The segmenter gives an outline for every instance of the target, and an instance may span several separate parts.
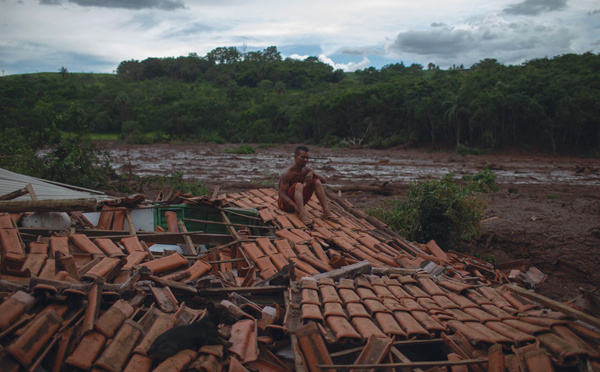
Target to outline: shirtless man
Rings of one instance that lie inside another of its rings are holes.
[[[294,156],[294,164],[283,172],[280,177],[278,191],[279,195],[278,202],[278,207],[283,210],[289,212],[297,212],[302,222],[308,226],[312,225],[312,221],[307,215],[304,206],[310,199],[315,192],[323,211],[322,218],[336,219],[335,215],[331,212],[327,205],[327,201],[322,184],[326,182],[324,177],[318,174],[311,168],[307,166],[309,159],[309,149],[304,146],[298,146],[295,151]]]

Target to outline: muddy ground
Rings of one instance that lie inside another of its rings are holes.
[[[452,152],[413,148],[398,148],[386,150],[356,149],[335,150],[311,146],[311,166],[328,178],[328,186],[335,189],[363,185],[386,186],[391,192],[391,196],[361,191],[345,191],[341,194],[357,207],[365,210],[390,199],[407,197],[410,181],[431,177],[438,179],[442,175],[453,171],[458,177],[476,174],[487,163],[495,173],[499,191],[486,196],[488,206],[477,247],[494,256],[499,263],[522,259],[549,276],[535,291],[557,300],[569,300],[578,295],[581,289],[588,291],[600,286],[600,159],[573,158],[515,153],[495,155],[463,156]],[[274,187],[280,171],[292,161],[293,144],[263,148],[253,144],[256,154],[232,154],[239,145],[222,145],[204,144],[135,146],[105,142],[112,155],[115,166],[120,172],[140,175],[163,174],[177,171],[204,181],[211,191],[218,186],[221,192],[232,192],[262,187]],[[156,191],[145,185],[141,191],[150,195]]]

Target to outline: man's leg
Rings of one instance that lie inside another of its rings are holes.
[[[321,181],[318,179],[314,181],[315,187],[315,193],[318,199],[323,211],[323,217],[335,217],[335,216],[330,210],[328,206],[327,201]]]
[[[306,214],[304,206],[304,197],[303,193],[304,189],[304,185],[301,183],[297,183],[295,187],[294,194],[294,200],[296,204],[298,211],[300,219],[304,224],[308,224],[312,223],[311,219],[306,216]]]

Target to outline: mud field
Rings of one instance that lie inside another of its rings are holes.
[[[342,187],[350,188],[361,185],[386,186],[393,194],[385,196],[376,193],[359,191],[346,191],[341,194],[357,207],[364,210],[390,199],[406,197],[410,181],[431,178],[438,179],[442,175],[453,171],[458,177],[476,174],[487,163],[495,173],[499,191],[487,196],[488,206],[478,247],[495,256],[498,263],[521,259],[548,275],[546,281],[537,287],[536,291],[556,300],[569,300],[578,295],[581,289],[593,290],[600,285],[600,159],[567,158],[542,155],[520,154],[464,156],[449,152],[399,148],[386,150],[351,149],[337,151],[311,146],[311,165],[328,179],[327,185],[335,189]],[[218,186],[221,192],[232,192],[263,187],[275,187],[279,172],[291,163],[294,145],[260,148],[254,144],[256,154],[238,155],[225,152],[234,149],[237,145],[198,144],[194,145],[130,145],[103,143],[110,150],[114,166],[122,173],[131,172],[139,176],[167,174],[181,171],[187,176],[202,179],[211,190]],[[147,188],[140,191],[149,196],[154,191]]]

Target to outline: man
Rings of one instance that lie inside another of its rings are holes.
[[[304,146],[299,146],[295,149],[294,158],[294,164],[282,172],[279,182],[279,190],[278,207],[283,210],[289,212],[297,212],[302,222],[309,227],[314,222],[308,217],[304,207],[315,192],[323,211],[322,218],[336,219],[335,215],[331,212],[327,205],[327,201],[322,184],[326,182],[325,178],[317,173],[311,168],[307,166],[309,159],[309,149]]]

